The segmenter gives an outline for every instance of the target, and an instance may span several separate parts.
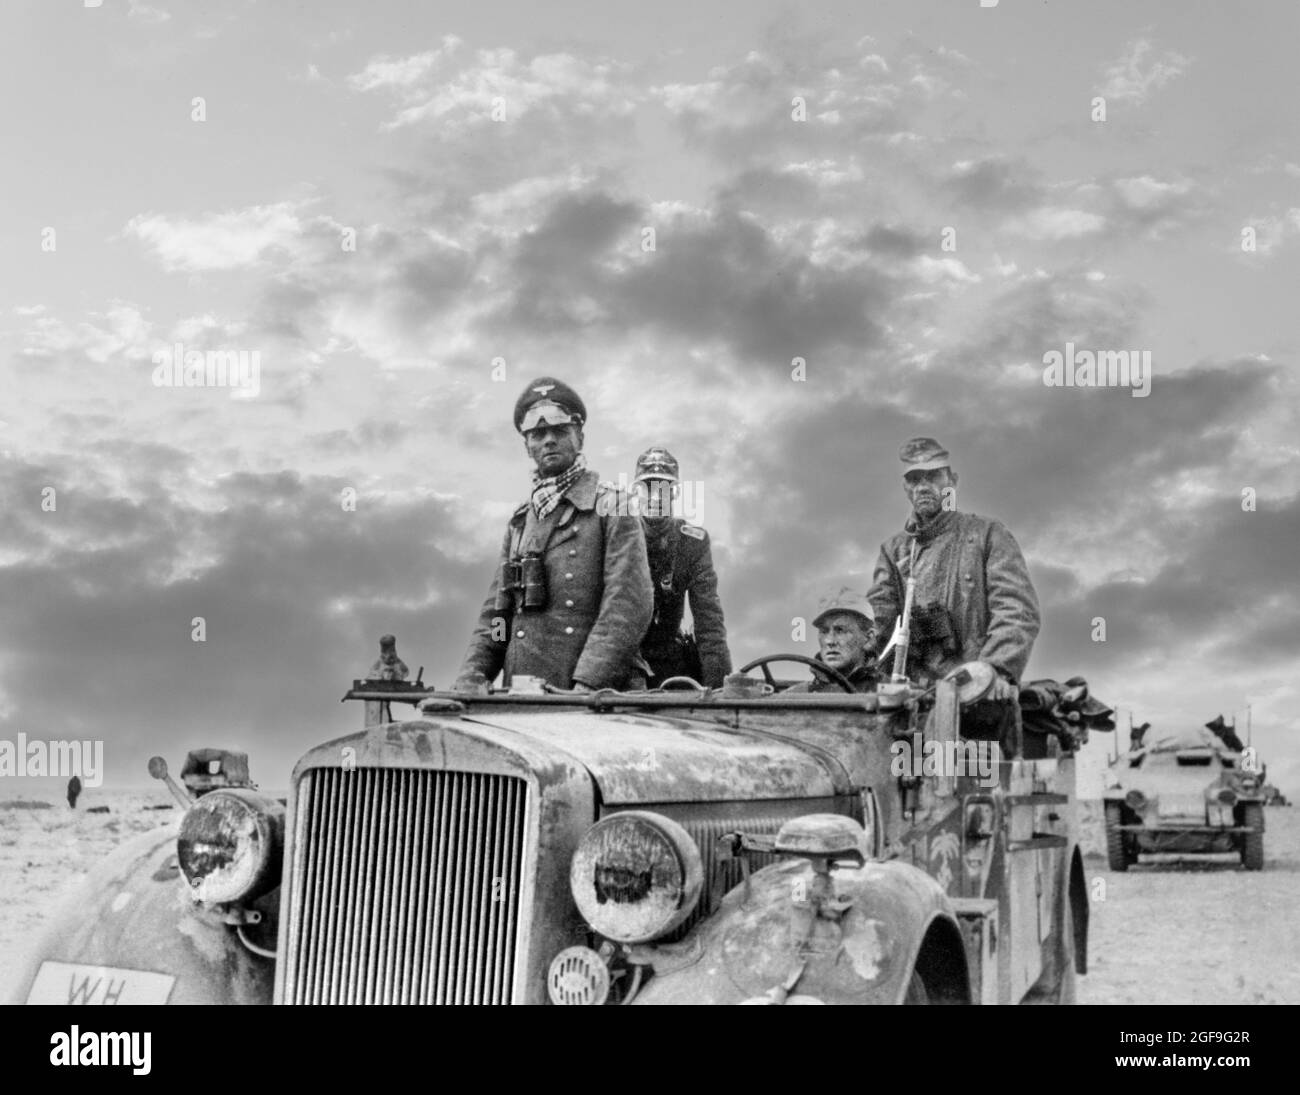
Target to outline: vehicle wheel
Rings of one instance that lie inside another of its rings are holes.
[[[1110,870],[1120,872],[1126,871],[1131,861],[1125,846],[1124,834],[1119,827],[1121,823],[1121,809],[1119,804],[1107,804],[1105,810],[1105,825],[1108,863]]]
[[[928,992],[918,972],[914,969],[912,973],[905,998],[903,1002],[906,1005],[928,1005],[930,1001]]]
[[[1261,870],[1264,865],[1264,821],[1262,805],[1255,803],[1243,805],[1243,824],[1252,830],[1242,836],[1241,859],[1245,870]]]

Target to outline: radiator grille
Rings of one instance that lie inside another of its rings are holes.
[[[683,826],[694,840],[700,852],[703,865],[704,887],[699,904],[683,924],[667,938],[670,942],[682,938],[701,920],[711,915],[715,910],[714,894],[718,900],[742,880],[742,866],[739,860],[719,861],[717,855],[717,839],[727,832],[740,832],[750,835],[776,835],[786,818],[755,816],[735,819],[695,819],[683,821]],[[775,855],[755,853],[749,855],[751,873],[775,861]]]
[[[286,968],[281,998],[288,1003],[509,1003],[515,967],[526,809],[526,784],[522,779],[488,774],[400,769],[318,769],[304,775],[299,788],[293,891],[289,896],[288,936],[280,948]]]

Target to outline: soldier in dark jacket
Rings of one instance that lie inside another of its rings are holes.
[[[819,634],[819,660],[844,675],[858,692],[873,692],[880,679],[873,654],[874,624],[873,609],[864,595],[844,587],[823,598],[819,605],[818,615],[812,621]],[[844,692],[840,684],[814,671],[814,680],[790,687],[787,692]]]
[[[585,405],[572,389],[554,378],[539,378],[527,387],[515,405],[514,422],[536,467],[532,497],[512,514],[504,537],[499,564],[454,687],[479,689],[503,670],[507,686],[514,675],[536,676],[554,687],[578,690],[637,687],[645,682],[638,652],[653,611],[653,598],[642,525],[623,496],[601,485],[596,472],[587,470],[582,452]]]
[[[651,667],[651,688],[672,676],[688,676],[708,687],[721,687],[732,667],[708,534],[704,529],[671,515],[672,495],[679,481],[679,462],[663,447],[654,447],[638,458],[634,483],[641,504],[651,576],[654,587],[654,615],[642,647],[642,655]],[[681,628],[688,595],[693,621],[693,634],[683,634]]]
[[[932,438],[913,438],[900,447],[905,491],[913,510],[903,530],[882,544],[869,597],[884,639],[902,610],[909,567],[916,577],[909,672],[928,682],[965,661],[983,661],[996,671],[990,700],[1015,697],[1040,626],[1038,602],[1021,550],[1011,533],[997,520],[956,511],[953,504],[958,477],[951,467],[948,452]]]

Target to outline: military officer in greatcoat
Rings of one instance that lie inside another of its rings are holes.
[[[641,455],[636,465],[634,485],[639,497],[654,592],[654,615],[641,652],[651,669],[650,687],[674,676],[688,676],[708,687],[721,687],[732,667],[708,533],[702,528],[672,515],[672,496],[679,486],[679,463],[667,449],[657,445]],[[693,634],[683,634],[682,623],[688,597],[693,621]]]
[[[454,687],[479,691],[501,671],[506,686],[515,675],[530,675],[560,689],[643,688],[645,672],[638,653],[652,616],[654,603],[642,524],[619,493],[601,484],[597,472],[587,469],[582,452],[586,407],[575,391],[560,380],[544,376],[527,385],[514,407],[514,424],[535,467],[531,497],[512,514],[505,534],[499,562]]]
[[[1015,697],[1040,626],[1039,606],[1021,549],[1010,531],[999,520],[957,511],[955,501],[958,478],[946,449],[934,439],[922,437],[907,441],[900,447],[904,490],[913,510],[902,531],[887,539],[880,549],[869,597],[880,630],[878,645],[888,638],[902,609],[908,573],[916,576],[908,674],[923,681],[932,681],[964,662],[982,661],[994,671],[989,698],[1002,701]]]

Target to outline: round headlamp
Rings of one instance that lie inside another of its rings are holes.
[[[1238,795],[1230,787],[1224,787],[1218,790],[1216,797],[1218,802],[1223,805],[1232,806],[1236,804]]]
[[[210,904],[225,904],[262,895],[279,883],[284,829],[284,808],[278,801],[249,790],[229,788],[211,791],[196,801],[182,820],[177,848],[179,866],[188,881],[195,899]]]
[[[619,943],[644,943],[671,932],[691,914],[699,899],[703,882],[702,858],[693,839],[677,822],[649,811],[625,811],[601,819],[584,834],[571,862],[570,883],[575,902],[586,923],[598,934]]]
[[[1129,791],[1125,797],[1125,801],[1130,808],[1135,811],[1141,811],[1146,804],[1146,796],[1139,790],[1135,789]]]

